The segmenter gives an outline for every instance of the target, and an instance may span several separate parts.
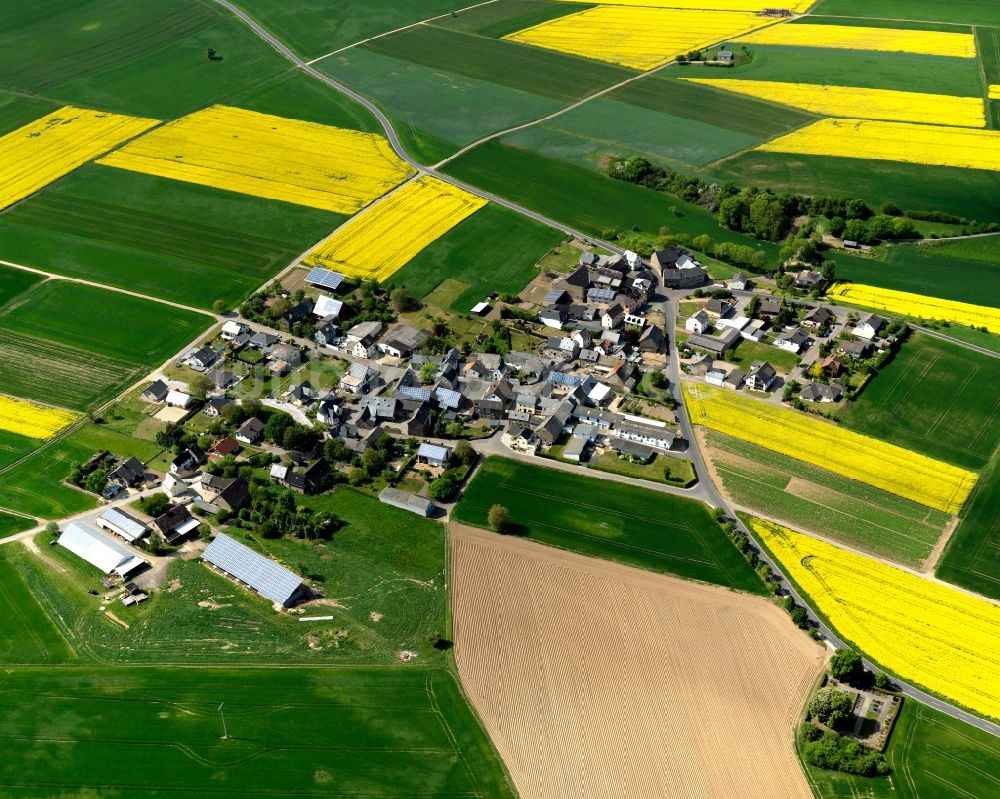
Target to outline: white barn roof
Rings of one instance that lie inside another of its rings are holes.
[[[208,546],[202,556],[204,560],[252,588],[264,597],[282,605],[288,604],[303,583],[302,578],[289,570],[223,533],[219,533]]]
[[[316,301],[313,311],[314,315],[320,318],[335,317],[339,317],[343,307],[343,302],[322,294]]]
[[[114,572],[124,577],[146,562],[132,553],[124,546],[116,542],[88,524],[75,522],[68,525],[57,542],[82,559],[93,565],[106,575]]]
[[[140,538],[150,530],[148,526],[117,508],[110,508],[98,519],[98,524],[120,535],[130,542]]]

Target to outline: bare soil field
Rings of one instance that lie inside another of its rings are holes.
[[[507,766],[523,799],[617,799],[624,797],[811,799],[812,795],[793,750],[793,724],[826,658],[825,651],[798,631],[779,608],[762,599],[580,556],[527,541],[452,524],[455,654],[462,683]]]

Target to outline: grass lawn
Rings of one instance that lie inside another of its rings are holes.
[[[719,178],[732,180],[740,185],[766,186],[777,192],[796,191],[811,195],[846,195],[862,198],[875,208],[885,201],[895,201],[901,208],[931,211],[937,210],[983,221],[1000,221],[1000,172],[924,165],[875,160],[751,151],[720,162],[712,171]]]
[[[956,345],[917,333],[906,342],[892,362],[875,377],[842,417],[844,425],[859,432],[875,436],[912,450],[971,469],[980,469],[987,463],[1000,440],[1000,416],[996,413],[1000,400],[1000,360],[973,352]]]
[[[921,20],[984,25],[1000,25],[1000,7],[991,0],[964,0],[960,4],[948,0],[821,0],[813,10],[813,14],[851,16],[856,17]],[[879,27],[882,22],[868,23]]]
[[[4,795],[13,799],[40,799],[56,796],[140,795],[154,799],[183,795],[195,799],[224,796],[317,797],[334,795],[384,797],[404,795],[415,778],[419,780],[419,794],[430,799],[469,796],[514,797],[502,765],[450,671],[416,666],[379,670],[167,669],[111,669],[102,667],[26,669],[4,675],[5,714],[0,724],[0,736],[17,743],[19,756],[4,758],[0,779]],[[219,707],[223,702],[229,739],[223,739]]]
[[[434,22],[434,25],[492,38],[499,38],[555,18],[579,12],[592,6],[578,3],[567,4],[547,2],[548,0],[509,0],[505,2],[496,2],[472,8],[454,17],[446,17]]]
[[[699,502],[613,482],[594,479],[492,456],[475,475],[453,515],[458,521],[486,528],[489,508],[498,503],[508,507],[511,523],[521,529],[524,535],[542,543],[625,564],[756,593],[764,593],[763,585],[737,550],[728,542],[706,507]]]
[[[996,794],[997,784],[996,774],[1000,771],[1000,743],[994,736],[908,698],[902,706],[885,753],[893,771],[889,778],[864,778],[802,764],[816,799],[842,799],[846,797],[864,797],[868,799],[920,799],[931,796],[937,799],[967,799],[971,796],[986,797]]]
[[[82,278],[206,309],[218,298],[234,306],[303,251],[328,234],[346,219],[342,215],[98,165],[88,165],[46,190],[21,203],[0,217],[0,258],[68,276]]]
[[[768,361],[780,372],[789,373],[799,362],[799,356],[776,347],[746,339],[740,339],[736,346],[725,354],[723,360],[738,366],[745,371],[749,371],[754,361]]]
[[[469,287],[450,302],[450,307],[457,312],[465,313],[492,291],[518,293],[538,272],[536,264],[548,250],[564,238],[563,234],[496,204],[489,204],[429,245],[389,280],[391,285],[405,285],[414,297],[424,298],[447,278],[465,283]]]
[[[752,45],[752,59],[734,68],[722,70],[701,70],[673,67],[665,71],[670,76],[726,78],[911,91],[916,91],[913,81],[918,80],[921,92],[962,96],[981,96],[983,92],[976,59],[916,54],[810,47]]]
[[[1000,236],[949,242],[893,245],[887,248],[884,261],[841,255],[836,258],[836,274],[838,278],[885,288],[980,305],[1000,306]]]
[[[770,259],[776,260],[777,248],[773,243],[763,242],[719,227],[716,218],[706,210],[675,197],[615,180],[581,167],[542,156],[527,150],[492,141],[474,149],[448,165],[444,171],[464,181],[498,194],[552,218],[573,226],[590,235],[598,236],[609,227],[628,232],[636,225],[652,239],[662,226],[692,235],[706,233],[716,241],[726,241],[757,247],[765,251]]]
[[[713,431],[707,431],[708,455],[726,491],[737,504],[757,513],[815,533],[846,545],[916,568],[930,552],[948,521],[948,515],[856,481],[841,477],[825,470]]]
[[[690,460],[675,458],[657,453],[648,464],[635,463],[623,459],[613,452],[605,452],[599,458],[590,460],[589,468],[600,471],[685,487],[695,483],[697,478]],[[668,469],[669,478],[664,474]]]

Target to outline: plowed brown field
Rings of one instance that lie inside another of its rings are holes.
[[[785,613],[765,600],[575,555],[519,539],[506,538],[453,524],[453,594],[456,658],[463,685],[504,760],[523,799],[618,799],[622,797],[810,799],[812,795],[793,751],[793,723],[825,659],[825,651],[794,628]]]

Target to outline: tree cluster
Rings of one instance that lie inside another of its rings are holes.
[[[287,535],[310,540],[329,540],[343,524],[337,517],[326,511],[319,511],[296,505],[296,495],[288,489],[269,485],[252,485],[251,490],[251,502],[230,518],[230,524],[255,531],[265,538],[273,539]]]
[[[879,752],[864,746],[856,740],[842,736],[832,731],[824,731],[813,725],[809,725],[804,729],[805,745],[803,749],[803,756],[807,763],[815,767],[868,777],[883,776],[889,773],[891,769],[884,756]]]
[[[816,692],[810,700],[807,710],[810,716],[832,728],[841,728],[853,717],[854,694],[839,690],[829,685]]]

